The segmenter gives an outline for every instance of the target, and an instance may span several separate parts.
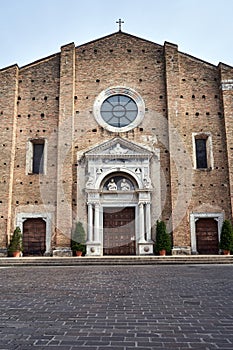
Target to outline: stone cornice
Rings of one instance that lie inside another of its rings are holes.
[[[224,91],[229,90],[233,90],[233,80],[231,79],[227,80],[223,80],[221,83],[221,89]]]

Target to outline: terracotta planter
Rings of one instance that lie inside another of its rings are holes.
[[[162,249],[164,250],[159,251],[159,255],[162,256],[166,256],[166,250]]]
[[[223,250],[223,254],[226,255],[230,255],[230,250]]]
[[[14,251],[13,253],[12,251],[12,256],[15,257],[20,257],[21,255],[21,251]]]
[[[77,254],[75,255],[81,257],[82,255],[82,251],[76,251],[75,253]]]

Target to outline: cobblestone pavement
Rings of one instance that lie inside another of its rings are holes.
[[[15,350],[37,349],[80,350],[125,350],[170,349],[175,350],[182,349],[227,349],[233,349],[233,265],[183,265],[181,266],[123,266],[69,267],[16,267],[0,269],[0,349]]]

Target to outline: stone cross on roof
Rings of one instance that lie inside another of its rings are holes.
[[[121,30],[121,25],[125,22],[120,19],[119,20],[115,22],[118,24],[119,24],[119,33]]]

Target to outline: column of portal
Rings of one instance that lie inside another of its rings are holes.
[[[93,205],[92,203],[88,203],[88,229],[87,240],[88,242],[92,242],[93,240]]]
[[[148,202],[146,204],[146,239],[149,243],[151,240],[151,204],[152,203]]]
[[[140,237],[139,242],[145,242],[145,232],[144,215],[144,205],[143,203],[139,203],[139,231]]]
[[[100,219],[100,205],[99,203],[95,203],[95,209],[94,226],[94,240],[95,242],[99,242],[100,240],[99,233],[100,229],[99,231]]]

